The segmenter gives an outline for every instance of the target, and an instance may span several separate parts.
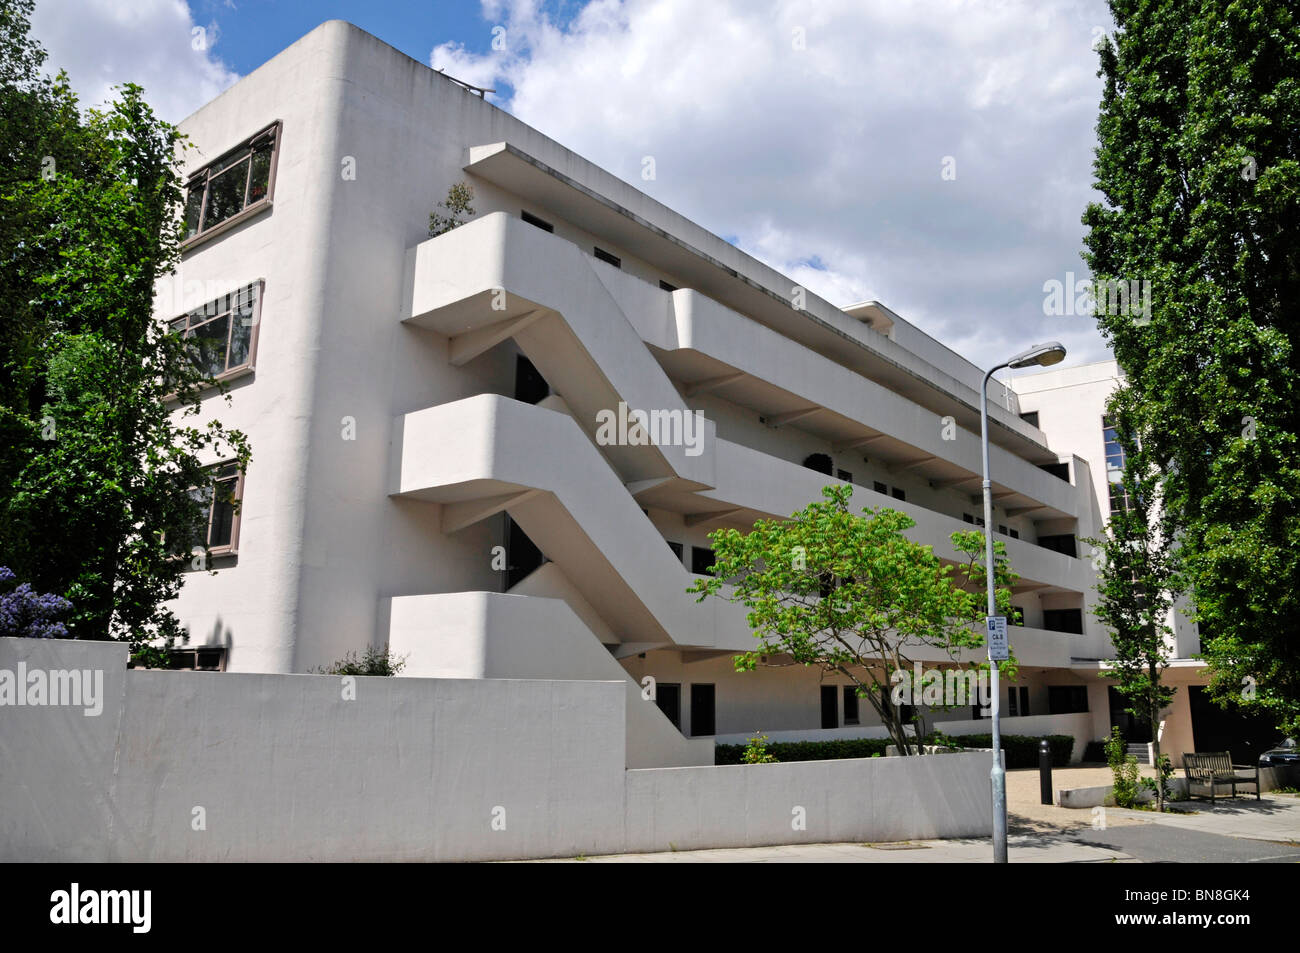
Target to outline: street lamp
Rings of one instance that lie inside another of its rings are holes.
[[[987,400],[987,385],[993,374],[1000,369],[1055,365],[1064,359],[1067,350],[1058,342],[1048,342],[1033,347],[992,368],[985,374],[980,392],[983,508],[986,552],[987,615],[990,620],[996,616],[992,503],[990,475]],[[1007,826],[1005,772],[1001,758],[999,669],[990,644],[993,765],[991,771],[993,798],[994,863],[1007,863]]]

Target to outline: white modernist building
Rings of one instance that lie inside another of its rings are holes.
[[[684,590],[709,566],[709,531],[792,514],[833,480],[853,484],[855,505],[895,507],[915,519],[914,537],[955,558],[949,535],[980,523],[979,369],[875,301],[837,308],[436,72],[345,22],[326,22],[188,118],[189,233],[179,274],[159,288],[158,314],[208,343],[205,354],[229,386],[229,403],[211,399],[212,414],[249,435],[254,456],[246,473],[217,470],[242,506],[213,505],[209,539],[217,573],[193,572],[176,604],[200,666],[263,673],[306,672],[374,644],[406,656],[405,676],[619,680],[628,685],[628,766],[712,764],[714,743],[761,730],[774,739],[883,735],[872,710],[837,681],[796,665],[735,674],[731,656],[753,645],[742,610],[716,599],[700,604]],[[1111,710],[1096,664],[1111,652],[1108,637],[1089,611],[1095,576],[1082,539],[1100,534],[1107,511],[1100,412],[1054,403],[1044,375],[990,388],[994,526],[1019,574],[1013,642],[1022,673],[1004,701],[1005,733],[1073,733],[1081,744],[1108,732]],[[429,239],[429,214],[458,182],[473,186],[473,212],[461,226]],[[658,444],[601,440],[600,427],[642,410],[660,427]],[[950,732],[985,729],[970,709],[934,714]],[[656,678],[656,704],[642,701],[641,678]]]

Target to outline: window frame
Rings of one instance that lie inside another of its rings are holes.
[[[205,380],[212,383],[232,380],[255,372],[265,285],[265,279],[260,278],[240,286],[199,307],[167,319],[168,331],[176,331],[175,323],[185,318],[188,322],[182,333],[184,339],[195,328],[216,320],[227,313],[231,319],[226,338],[225,359],[227,366],[223,372]],[[247,359],[234,367],[228,367],[233,336],[235,315],[239,313],[230,302],[247,289],[252,289],[252,317]],[[224,299],[228,302],[228,307],[223,311],[214,311],[208,316],[208,307]],[[187,320],[197,313],[204,314],[203,320],[190,325]]]
[[[207,506],[207,527],[203,540],[204,547],[209,556],[220,557],[238,555],[242,520],[242,507],[245,485],[245,471],[239,467],[237,458],[229,458],[206,466],[206,471],[213,476],[206,485],[213,488],[212,496]],[[217,498],[214,487],[219,482],[224,482],[230,478],[218,479],[218,474],[226,468],[235,467],[234,480],[234,488],[232,501],[234,506],[231,523],[230,542],[212,547],[210,543]],[[175,558],[184,559],[191,558],[197,546],[192,546],[188,552],[178,553]],[[200,487],[191,487],[191,494]]]
[[[272,207],[277,176],[278,160],[282,137],[282,121],[277,119],[191,173],[184,182],[185,201],[182,207],[182,224],[184,225],[191,190],[202,180],[203,196],[199,211],[200,227],[208,210],[214,169],[233,156],[246,150],[249,156],[243,195],[245,203],[241,210],[209,228],[201,228],[193,235],[184,238],[180,244],[182,254],[227,231]],[[255,152],[254,145],[269,134],[272,138],[266,195],[250,204],[248,198],[252,168],[252,156]]]

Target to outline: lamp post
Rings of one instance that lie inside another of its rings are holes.
[[[992,368],[985,374],[980,393],[983,509],[986,558],[987,614],[990,620],[996,616],[992,501],[989,458],[987,387],[992,374],[1003,368],[1019,368],[1036,365],[1051,366],[1065,359],[1065,347],[1054,341],[1033,347]],[[1007,863],[1007,825],[1005,775],[1001,754],[999,669],[990,649],[993,765],[991,771],[993,802],[993,842],[995,863]]]

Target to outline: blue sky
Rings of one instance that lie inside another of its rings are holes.
[[[976,364],[990,365],[1041,340],[1062,340],[1073,364],[1109,358],[1091,317],[1046,313],[1046,283],[1084,277],[1082,211],[1094,194],[1091,171],[1100,88],[1094,43],[1113,26],[1103,0],[516,0],[39,0],[32,29],[87,103],[103,102],[118,82],[139,82],[161,116],[177,122],[326,19],[347,19],[419,61],[468,82],[497,89],[491,101],[839,306],[875,298]],[[655,177],[643,176],[647,158],[654,159]]]

